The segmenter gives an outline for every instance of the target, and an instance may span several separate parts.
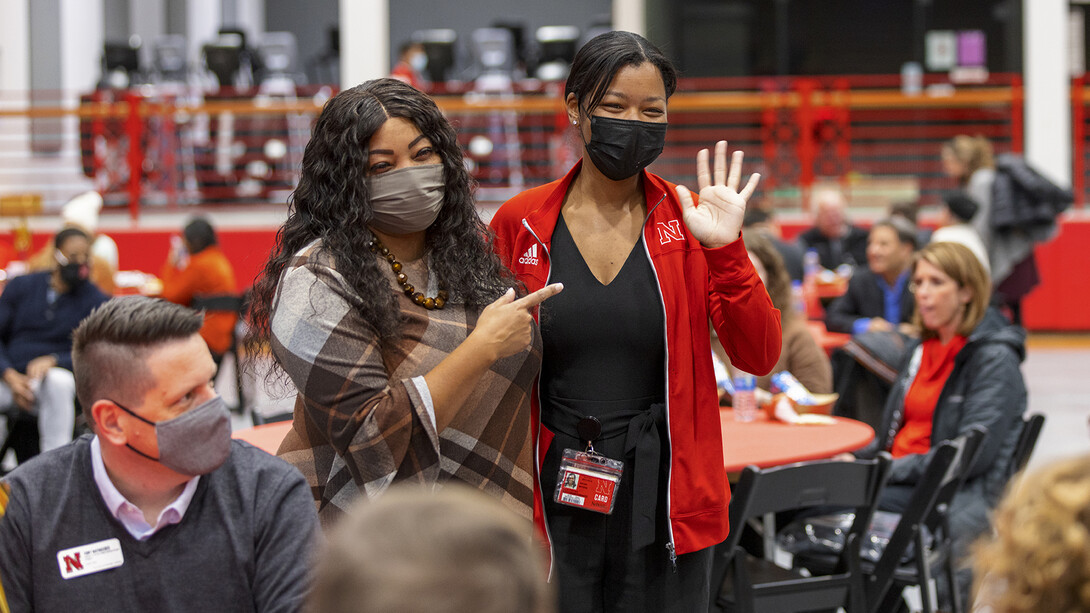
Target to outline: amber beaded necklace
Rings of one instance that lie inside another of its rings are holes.
[[[371,252],[380,255],[386,259],[395,274],[398,283],[406,295],[412,298],[414,303],[428,310],[442,309],[448,299],[448,292],[444,290],[439,290],[434,298],[428,297],[417,291],[413,285],[408,281],[407,275],[403,272],[403,266],[382,242],[375,236],[368,245]]]

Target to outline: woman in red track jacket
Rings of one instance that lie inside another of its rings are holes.
[[[749,260],[739,232],[746,201],[757,185],[757,174],[740,190],[741,152],[727,165],[725,141],[716,145],[713,175],[706,150],[698,154],[699,206],[690,192],[643,170],[661,151],[665,136],[667,99],[676,87],[676,73],[666,58],[644,38],[627,32],[608,32],[588,42],[577,54],[565,89],[567,116],[584,141],[583,159],[561,180],[522,193],[503,205],[492,220],[498,252],[531,292],[553,282],[564,282],[565,291],[542,305],[543,364],[532,409],[538,469],[534,516],[550,538],[561,611],[707,611],[712,546],[727,537],[729,495],[707,323],[710,319],[733,364],[747,372],[764,375],[777,362],[781,344],[780,319]],[[563,463],[565,454],[590,451],[625,463],[609,515],[594,509],[599,498],[579,489],[579,481],[599,485],[594,473]]]

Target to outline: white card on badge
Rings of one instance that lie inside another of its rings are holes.
[[[124,561],[123,553],[118,538],[113,538],[58,551],[57,558],[61,575],[65,580],[111,569],[123,565]]]

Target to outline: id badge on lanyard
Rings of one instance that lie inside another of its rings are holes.
[[[623,462],[606,457],[596,452],[590,442],[596,438],[600,432],[600,425],[595,418],[586,418],[579,423],[579,436],[588,442],[586,450],[565,449],[560,465],[554,499],[558,503],[604,514],[612,514],[615,502],[615,496],[623,471]],[[593,426],[598,426],[595,433]]]

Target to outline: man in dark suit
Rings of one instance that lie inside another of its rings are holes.
[[[866,252],[868,267],[856,269],[849,283],[847,292],[833,301],[826,310],[826,326],[831,331],[859,334],[870,331],[907,330],[907,323],[911,320],[914,304],[909,287],[909,269],[917,241],[915,229],[901,219],[893,218],[875,223],[870,232]]]
[[[804,252],[813,249],[817,252],[822,267],[832,270],[843,264],[847,264],[857,270],[861,270],[867,259],[866,255],[868,236],[866,231],[849,223],[845,213],[846,204],[842,193],[836,190],[822,190],[814,194],[815,217],[814,226],[799,235],[797,242]]]
[[[917,238],[916,229],[902,218],[891,218],[874,224],[868,237],[867,256],[868,267],[858,267],[851,279],[846,293],[833,301],[826,310],[826,327],[832,331],[853,333],[851,341],[832,353],[834,389],[840,396],[833,410],[833,414],[860,420],[878,429],[882,419],[882,408],[898,366],[904,357],[905,335],[912,334],[910,322],[914,309],[914,300],[909,288],[910,268]]]

